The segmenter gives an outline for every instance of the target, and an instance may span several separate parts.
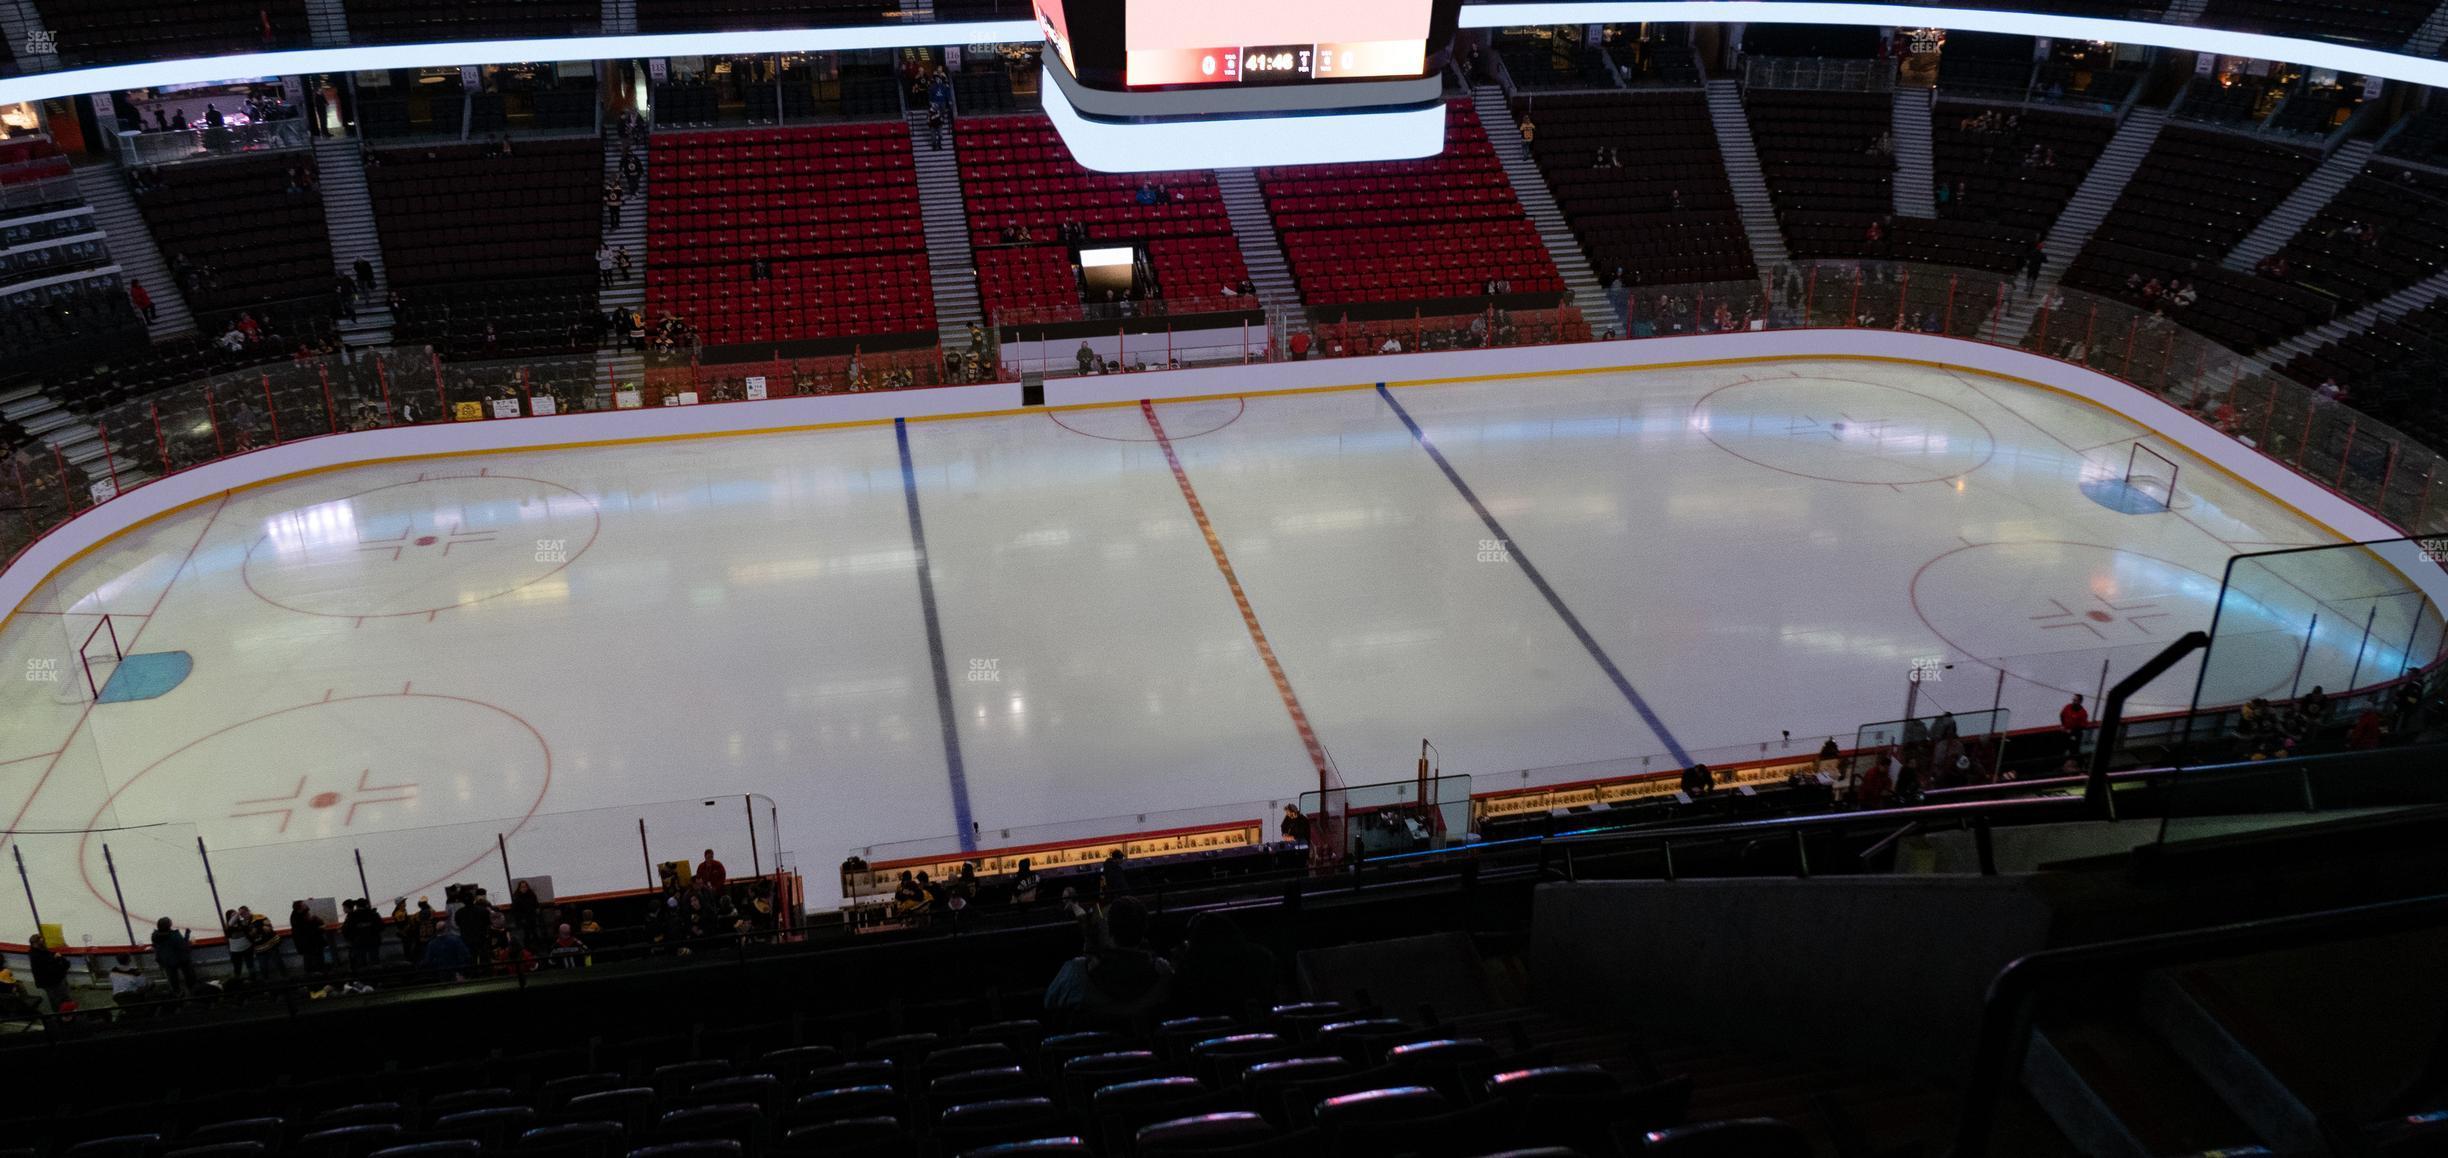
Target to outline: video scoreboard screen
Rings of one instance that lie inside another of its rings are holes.
[[[1035,0],[1039,22],[1064,65],[1078,80],[1097,87],[1137,90],[1233,85],[1269,85],[1424,77],[1442,64],[1441,55],[1453,32],[1455,0]]]

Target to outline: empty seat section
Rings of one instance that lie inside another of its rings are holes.
[[[2122,297],[2139,306],[2162,306],[2176,322],[2238,350],[2258,349],[2328,318],[2331,303],[2309,290],[2269,278],[2223,269],[2219,261],[2318,164],[2316,154],[2265,140],[2173,125],[2165,130],[2089,244],[2070,265],[2065,281],[2075,288]],[[2192,284],[2199,299],[2182,306],[2145,292],[2154,280],[2164,287],[2178,277]]]
[[[1220,297],[1222,289],[1246,275],[1221,194],[1210,171],[1099,174],[1081,167],[1044,116],[963,118],[955,134],[973,247],[978,251],[981,301],[990,316],[1019,308],[1039,319],[1078,315],[1079,290],[1071,269],[1073,246],[1060,240],[1065,226],[1078,227],[1087,245],[1146,246],[1153,278],[1174,304]],[[1156,204],[1142,204],[1137,198],[1143,186],[1163,191]],[[1028,242],[1005,240],[1024,228]]]
[[[1761,168],[1792,255],[1798,258],[1882,256],[1882,245],[1870,239],[1870,227],[1892,214],[1894,157],[1877,146],[1891,127],[1891,97],[1885,94],[1753,89],[1744,98]]]
[[[62,64],[74,65],[173,57],[189,57],[304,47],[309,37],[304,0],[40,0],[36,5]]]
[[[2279,35],[2348,42],[2383,49],[2395,49],[2407,40],[2436,6],[2429,0],[2209,0],[2198,23],[2205,27],[2263,32]]]
[[[1508,281],[1514,294],[1561,293],[1564,285],[1534,226],[1527,218],[1469,103],[1449,102],[1446,148],[1436,157],[1407,161],[1262,169],[1260,183],[1304,300],[1314,307],[1348,302],[1462,298],[1482,295],[1491,280]]]
[[[1756,276],[1755,265],[1726,174],[1704,97],[1695,91],[1645,94],[1569,94],[1541,97],[1536,105],[1533,153],[1557,202],[1600,276],[1620,267],[1631,286],[1746,280]]]
[[[656,134],[652,142],[653,191],[648,209],[647,300],[651,318],[668,312],[691,323],[705,345],[933,331],[935,316],[909,133],[898,121],[736,131]],[[769,276],[753,277],[753,262],[766,262]]]
[[[601,240],[602,146],[599,139],[520,140],[508,156],[487,145],[397,148],[370,153],[367,177],[391,285],[404,299],[394,330],[398,341],[431,343],[447,358],[520,357],[572,349],[574,322],[597,311],[595,250]]]
[[[346,0],[346,16],[352,42],[414,43],[482,39],[591,35],[600,29],[602,8],[599,0],[484,0]]]
[[[870,24],[884,21],[886,13],[897,6],[875,0],[638,0],[636,7],[637,30],[644,33],[689,31],[793,28],[811,25]]]
[[[2375,160],[2284,246],[2279,256],[2284,263],[2283,279],[2334,299],[2339,312],[2351,311],[2431,275],[2448,263],[2448,176]]]
[[[2004,272],[2017,268],[2058,217],[2116,128],[2109,117],[2031,109],[2007,110],[1978,105],[1941,103],[1933,111],[1933,179],[1947,191],[1936,219],[1898,218],[1893,224],[1892,257]]]
[[[334,272],[322,197],[312,186],[314,159],[304,152],[282,152],[161,167],[148,171],[147,185],[134,197],[164,258],[183,281],[188,302],[199,314],[246,309],[269,302],[329,298]],[[328,307],[308,305],[306,314],[328,314]]]

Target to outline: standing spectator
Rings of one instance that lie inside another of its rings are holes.
[[[533,945],[543,941],[541,904],[538,895],[529,881],[521,880],[514,883],[511,900],[512,917],[523,944]]]
[[[49,948],[44,937],[38,933],[28,939],[28,955],[33,984],[50,1002],[54,1012],[64,1012],[73,999],[67,982],[69,967],[67,959]]]
[[[1127,872],[1127,856],[1122,848],[1116,847],[1109,853],[1100,870],[1100,887],[1102,895],[1108,902],[1128,896],[1129,882]]]
[[[1042,878],[1034,870],[1030,858],[1022,858],[1018,863],[1012,886],[1013,903],[1019,906],[1032,906],[1036,901]]]
[[[432,913],[429,903],[420,897],[418,911],[412,914],[407,911],[404,897],[396,898],[392,917],[405,961],[412,965],[420,962],[424,946],[430,935]]]
[[[1519,133],[1522,141],[1526,147],[1534,142],[1536,127],[1533,121],[1526,115],[1519,121]]]
[[[1090,1029],[1139,1029],[1167,999],[1172,966],[1144,948],[1147,912],[1135,899],[1123,898],[1108,904],[1100,922],[1093,914],[1081,919],[1085,952],[1065,964],[1048,987],[1044,1005],[1057,1024]]]
[[[714,850],[710,848],[704,850],[701,862],[695,868],[693,877],[705,887],[715,892],[721,892],[728,886],[727,871],[723,863],[716,858]]]
[[[644,171],[644,164],[635,151],[624,147],[620,167],[626,192],[632,196],[641,188]]]
[[[2379,746],[2382,730],[2382,717],[2376,706],[2366,705],[2356,717],[2349,730],[2347,746],[2350,750],[2361,751],[2371,750]]]
[[[930,105],[927,120],[931,148],[939,150],[943,147],[944,110],[939,106]]]
[[[2425,696],[2421,671],[2410,668],[2392,696],[2394,715],[2392,730],[2401,740],[2410,739],[2419,729]]]
[[[193,948],[190,934],[173,928],[171,918],[163,917],[158,919],[151,937],[155,962],[174,991],[189,992],[196,990],[199,984],[193,964]]]
[[[324,920],[301,899],[294,901],[289,917],[292,940],[306,974],[319,975],[325,968],[326,933]]]
[[[1306,845],[1311,838],[1312,826],[1310,819],[1300,811],[1296,803],[1286,803],[1280,823],[1280,830],[1283,841],[1292,844]]]
[[[1098,360],[1098,356],[1092,347],[1087,341],[1083,340],[1076,353],[1077,372],[1082,375],[1087,375],[1093,372]]]
[[[2025,257],[2024,264],[2025,285],[2027,289],[2034,287],[2047,259],[2046,241],[2036,240]]]
[[[360,257],[354,261],[353,270],[356,281],[362,292],[371,293],[376,285],[375,271],[369,259]]]
[[[144,287],[140,280],[130,280],[128,294],[131,304],[145,319],[150,324],[157,319],[157,307],[148,291]]]
[[[242,910],[230,910],[225,912],[223,928],[225,948],[231,963],[233,980],[260,976],[260,968],[253,955],[253,947],[247,920],[242,915]]]
[[[373,969],[378,964],[384,922],[368,898],[349,900],[342,922],[341,934],[348,947],[350,971],[360,973]]]
[[[616,264],[610,245],[600,244],[595,255],[599,270],[599,286],[606,287],[612,285],[615,279]]]
[[[614,258],[617,269],[618,280],[625,283],[631,277],[632,260],[624,245],[615,247]]]
[[[475,893],[453,913],[444,928],[456,928],[462,939],[462,947],[473,960],[485,960],[490,958],[491,922],[491,907],[484,894],[480,891]]]
[[[281,952],[281,935],[266,915],[252,913],[248,907],[240,906],[239,913],[246,923],[247,937],[251,944],[258,973],[265,976],[276,974],[286,978],[286,964]]]
[[[2089,716],[2083,705],[2083,697],[2077,692],[2061,710],[2059,716],[2061,728],[2065,734],[2066,754],[2069,759],[2078,759],[2082,751],[2083,734],[2090,724]]]
[[[1288,347],[1291,359],[1295,361],[1305,360],[1311,348],[1313,340],[1308,332],[1304,330],[1295,332],[1288,341]]]
[[[618,231],[622,224],[622,213],[623,195],[617,185],[608,185],[603,200],[607,222],[607,228],[611,231]]]
[[[437,935],[425,945],[418,964],[426,970],[446,980],[464,980],[474,965],[476,960],[466,940],[456,926],[446,922],[441,925]]]

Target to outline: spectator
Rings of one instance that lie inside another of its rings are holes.
[[[589,948],[575,933],[570,923],[563,923],[558,926],[557,934],[550,954],[551,962],[555,967],[565,969],[577,968],[589,963],[587,959]]]
[[[1126,897],[1130,891],[1127,870],[1127,857],[1123,848],[1117,847],[1110,851],[1100,870],[1100,887],[1102,897],[1109,902]]]
[[[612,285],[615,279],[616,264],[610,245],[600,244],[595,254],[599,270],[599,286],[606,287]]]
[[[446,980],[464,980],[476,960],[466,940],[456,926],[447,922],[442,924],[436,936],[426,944],[418,964],[426,970]]]
[[[614,256],[619,280],[625,283],[631,277],[632,259],[624,245],[615,247]]]
[[[489,959],[492,926],[490,905],[481,891],[477,891],[452,914],[445,928],[456,928],[462,939],[464,948],[471,960]]]
[[[1300,811],[1296,803],[1286,803],[1280,823],[1280,831],[1283,839],[1286,843],[1306,845],[1310,840],[1312,828],[1310,819]]]
[[[2376,706],[2367,705],[2356,717],[2349,730],[2347,746],[2350,750],[2362,751],[2378,748],[2382,732],[2382,717]]]
[[[157,307],[151,296],[139,280],[131,280],[128,289],[129,300],[138,313],[142,315],[149,325],[157,319]]]
[[[362,972],[374,968],[378,964],[384,922],[368,898],[348,900],[341,925],[341,936],[348,946],[349,967],[352,972]]]
[[[1098,355],[1087,341],[1083,340],[1076,353],[1076,361],[1079,374],[1084,375],[1092,373],[1098,361]]]
[[[1519,121],[1519,132],[1521,139],[1525,146],[1534,142],[1536,133],[1536,127],[1533,121],[1526,115]]]
[[[927,123],[931,148],[940,150],[943,146],[944,109],[940,106],[930,105],[927,117]]]
[[[134,965],[132,957],[127,954],[118,954],[108,974],[114,1002],[143,995],[150,987],[150,979]]]
[[[357,284],[363,292],[369,293],[375,288],[376,282],[375,270],[368,258],[358,257],[353,264],[353,271]]]
[[[253,976],[260,977],[260,968],[255,959],[247,922],[242,916],[242,910],[225,911],[223,929],[226,951],[231,963],[233,981]]]
[[[764,281],[770,279],[770,263],[763,255],[751,257],[749,268],[750,278],[755,281]]]
[[[1242,1015],[1254,1006],[1262,1010],[1271,1005],[1276,994],[1276,964],[1273,954],[1263,947],[1249,942],[1228,915],[1207,911],[1192,918],[1183,945],[1174,953],[1170,991],[1172,1009],[1177,1015]]]
[[[2392,729],[2401,739],[2409,739],[2419,730],[2425,697],[2421,672],[2417,669],[2409,669],[2392,696],[2393,720]]]
[[[532,884],[524,879],[514,882],[511,900],[512,917],[523,944],[537,944],[543,941],[541,902]]]
[[[174,991],[195,991],[199,985],[193,962],[193,948],[190,934],[173,928],[171,918],[163,917],[158,919],[151,937],[155,962]]]
[[[1135,899],[1120,898],[1107,905],[1101,917],[1091,912],[1081,919],[1084,952],[1065,964],[1046,989],[1045,1006],[1055,1023],[1086,1029],[1142,1029],[1167,998],[1172,971],[1170,965],[1144,948],[1147,914]]]
[[[2079,693],[2075,693],[2069,703],[2061,708],[2059,719],[2065,737],[2066,753],[2069,759],[2079,758],[2082,750],[2083,734],[2090,724],[2087,711],[2083,705],[2083,698]]]
[[[289,917],[292,940],[306,973],[313,975],[320,974],[325,966],[325,922],[301,899],[294,901]]]
[[[247,923],[247,936],[252,946],[259,975],[277,974],[286,977],[286,964],[281,952],[281,935],[266,915],[252,913],[246,906],[240,906],[239,913]]]
[[[617,185],[608,185],[603,200],[607,222],[608,231],[618,231],[622,224],[623,195]]]
[[[723,863],[716,858],[714,849],[706,848],[700,863],[695,867],[695,879],[711,890],[721,892],[728,886],[727,871]]]
[[[69,967],[67,959],[51,949],[42,935],[38,933],[28,939],[28,954],[31,977],[34,985],[50,1002],[54,1012],[66,1012],[73,999],[67,982]]]
[[[1293,334],[1287,343],[1291,359],[1295,361],[1305,361],[1312,346],[1312,338],[1307,331],[1298,331]]]
[[[1018,863],[1012,884],[1013,904],[1020,906],[1033,906],[1037,900],[1042,881],[1040,875],[1034,871],[1030,858],[1022,858]]]

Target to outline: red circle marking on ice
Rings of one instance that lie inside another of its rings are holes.
[[[311,806],[320,809],[327,809],[336,805],[340,799],[340,795],[335,792],[326,791],[318,794],[312,798],[310,802]]]
[[[2086,613],[2088,618],[2096,622],[2110,622],[2113,617],[2107,612],[2095,609]]]
[[[315,505],[342,503],[401,488],[467,481],[525,483],[561,491],[584,505],[589,521],[584,540],[552,553],[539,547],[532,556],[540,570],[498,590],[444,604],[403,609],[357,609],[323,610],[288,603],[267,593],[257,582],[256,567],[260,552],[273,536],[267,533],[250,546],[240,574],[250,593],[268,604],[301,614],[340,619],[374,619],[426,615],[488,601],[530,587],[566,569],[591,547],[600,534],[602,518],[599,505],[582,493],[565,485],[531,477],[485,473],[428,477],[372,488]],[[429,534],[413,541],[418,546],[431,546],[440,540]],[[450,555],[451,545],[443,545],[443,556]],[[351,553],[368,545],[359,544]]]
[[[272,711],[229,724],[179,746],[150,763],[112,791],[85,825],[88,830],[80,839],[78,860],[80,873],[88,892],[109,911],[122,912],[132,920],[150,921],[159,915],[123,911],[105,890],[107,883],[95,880],[97,856],[93,844],[104,817],[113,810],[121,796],[164,765],[194,748],[241,729],[294,713],[369,701],[424,701],[462,705],[495,713],[524,731],[535,741],[541,761],[536,795],[516,821],[499,834],[502,839],[523,832],[548,797],[553,771],[551,747],[534,725],[509,709],[468,697],[422,692],[397,692],[333,698]],[[496,841],[487,840],[462,862],[412,889],[394,890],[413,897],[450,881],[496,853]],[[320,806],[321,795],[312,802]]]
[[[1152,431],[1146,431],[1145,422],[1136,408],[1104,407],[1083,412],[1091,414],[1108,412],[1128,414],[1137,427],[1146,432],[1137,436],[1101,434],[1064,422],[1059,411],[1047,411],[1046,416],[1058,426],[1073,433],[1099,440],[1152,443],[1157,441]],[[1246,398],[1233,397],[1234,408],[1230,416],[1205,428],[1176,432],[1168,422],[1167,435],[1169,440],[1175,442],[1216,432],[1236,422],[1246,412]],[[1196,402],[1157,403],[1159,407],[1185,408],[1200,405]]]

